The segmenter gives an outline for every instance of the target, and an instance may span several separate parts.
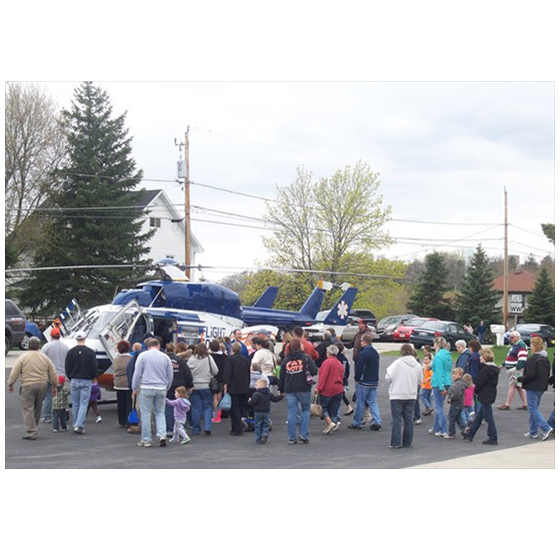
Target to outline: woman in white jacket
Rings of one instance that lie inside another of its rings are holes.
[[[391,442],[388,448],[397,449],[403,447],[410,447],[413,439],[413,414],[419,388],[422,381],[422,368],[416,359],[415,349],[409,344],[404,344],[400,350],[401,357],[392,363],[387,369],[386,378],[389,383],[389,394],[391,407],[392,425]]]

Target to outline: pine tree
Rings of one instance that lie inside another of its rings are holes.
[[[142,180],[142,171],[137,169],[131,154],[131,139],[125,126],[125,114],[114,118],[107,93],[88,81],[76,88],[71,111],[62,111],[67,141],[67,161],[58,174],[61,179],[61,190],[52,192],[49,200],[58,210],[45,220],[43,230],[50,237],[46,246],[34,254],[35,267],[139,264],[138,258],[148,250],[145,244],[152,233],[142,233],[142,212],[133,208],[138,200],[129,194]],[[28,286],[22,296],[22,302],[37,312],[56,314],[74,298],[84,307],[110,302],[117,288],[138,278],[146,269],[91,268],[85,269],[70,268],[57,270],[35,271],[27,282]]]
[[[555,293],[550,276],[545,268],[541,270],[534,287],[533,291],[528,300],[528,306],[524,313],[524,321],[531,323],[540,323],[555,326]]]
[[[444,257],[436,252],[426,256],[424,270],[420,275],[410,298],[407,304],[408,309],[412,312],[421,316],[434,317],[444,320],[451,320],[453,313],[449,299],[444,297],[445,293],[449,291],[450,287],[448,282],[449,272],[446,266]]]
[[[499,320],[500,316],[500,311],[497,305],[499,298],[499,292],[493,289],[494,276],[489,259],[479,243],[470,263],[456,300],[457,315],[459,323],[477,323],[482,319],[488,325]]]

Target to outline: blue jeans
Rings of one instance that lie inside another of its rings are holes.
[[[449,409],[448,416],[449,426],[449,430],[448,434],[451,436],[455,436],[455,424],[459,425],[460,430],[462,433],[466,431],[467,424],[464,419],[462,412],[463,412],[463,407],[455,404],[450,404]]]
[[[58,429],[67,430],[66,412],[67,413],[65,409],[61,409],[57,410],[52,410],[52,424],[53,430],[60,430]]]
[[[421,388],[419,393],[419,397],[423,404],[425,409],[426,410],[432,407],[432,390],[430,389]]]
[[[190,397],[191,405],[191,409],[192,431],[193,435],[197,435],[201,433],[201,421],[203,420],[204,425],[202,429],[206,431],[211,431],[212,426],[213,406],[213,395],[212,391],[210,388],[204,389],[193,390]]]
[[[52,402],[53,398],[52,393],[52,385],[49,380],[47,384],[47,392],[44,399],[42,407],[42,417],[44,420],[51,419],[52,415]]]
[[[151,442],[152,436],[151,423],[152,409],[155,418],[156,428],[156,435],[157,439],[164,439],[166,436],[165,405],[166,389],[152,389],[140,388],[140,413],[141,435],[142,441],[147,442]]]
[[[356,391],[356,407],[353,424],[359,426],[361,426],[366,405],[368,405],[373,418],[373,424],[378,425],[382,425],[379,409],[377,402],[377,387],[366,386],[356,383],[355,389]]]
[[[392,423],[391,438],[391,446],[396,447],[410,447],[413,439],[413,430],[414,426],[413,417],[416,400],[412,400],[390,399]]]
[[[447,433],[448,427],[447,419],[445,413],[444,408],[445,396],[441,395],[442,388],[433,388],[433,393],[435,409],[434,416],[434,422],[433,429],[434,433]]]
[[[340,420],[339,412],[343,393],[333,396],[327,396],[319,395],[319,403],[322,408],[322,417],[323,421],[327,416],[335,423]]]
[[[547,421],[550,426],[554,429],[555,429],[555,405],[553,402],[553,408],[551,413]]]
[[[269,435],[270,417],[269,413],[265,412],[255,412],[254,417],[255,439],[257,443],[261,443],[263,435]]]
[[[529,431],[531,435],[537,435],[539,428],[545,433],[549,431],[552,427],[544,418],[539,409],[542,396],[545,391],[536,391],[527,389],[526,391],[528,412],[530,416],[529,421]]]
[[[71,396],[72,406],[73,424],[74,428],[79,427],[83,428],[88,410],[89,400],[91,393],[92,380],[80,379],[75,378],[71,380],[71,386],[70,390]]]
[[[462,411],[462,416],[463,422],[467,425],[470,421],[471,423],[472,419],[470,413],[473,412],[474,414],[474,406],[463,406]]]
[[[472,439],[481,425],[483,420],[485,420],[487,424],[487,431],[488,439],[498,442],[498,437],[497,430],[493,416],[492,405],[479,403],[479,409],[472,424],[468,428],[466,433],[468,438]]]
[[[311,402],[311,391],[303,392],[287,393],[286,396],[288,407],[288,436],[290,441],[295,441],[297,438],[297,418],[300,405],[301,407],[301,413],[299,427],[299,433],[301,438],[305,440],[309,439],[310,404]]]

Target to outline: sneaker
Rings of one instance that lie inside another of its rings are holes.
[[[441,432],[437,431],[439,432],[435,432],[434,435],[436,437],[444,437],[448,434]]]
[[[262,437],[261,442],[262,444],[266,444],[268,440],[268,434],[264,434]]]
[[[101,416],[97,416],[96,421],[96,423],[98,423],[102,422],[102,418]]]
[[[380,430],[382,426],[379,424],[374,424],[370,425],[370,430],[373,431],[378,431]]]
[[[142,441],[142,440],[137,443],[137,446],[142,447],[151,447],[152,445],[152,443],[148,441]]]
[[[73,431],[77,434],[84,434],[85,432],[84,428],[82,427],[75,427]]]
[[[417,425],[421,424],[422,423],[422,419],[420,418],[416,420],[414,420],[414,424]]]
[[[167,439],[164,437],[159,439],[159,446],[161,447],[165,447],[167,444]]]
[[[488,439],[490,438],[487,439],[483,441],[482,442],[483,445],[497,445],[497,441],[492,439]]]
[[[399,445],[399,446],[388,445],[388,448],[393,449],[399,449],[403,447]]]
[[[535,439],[539,437],[538,434],[532,434],[529,432],[528,432],[524,434],[524,437],[528,438],[532,438]]]
[[[340,428],[341,424],[341,423],[342,422],[338,421],[333,429],[333,432],[338,430]]]
[[[430,407],[430,408],[427,409],[422,413],[424,416],[431,415],[434,410],[434,409]]]
[[[53,429],[53,433],[57,433],[60,431],[57,429]]]
[[[362,430],[362,426],[360,425],[356,425],[352,423],[353,424],[348,425],[348,429],[358,430]]]
[[[289,440],[289,442],[288,443],[292,445],[299,443],[296,441],[298,440]]]
[[[191,440],[189,436],[187,436],[183,438],[180,443],[181,445],[185,445],[186,444]]]
[[[455,439],[457,438],[453,435],[445,434],[442,436],[446,439]]]
[[[45,418],[41,419],[42,424],[43,423],[47,423],[47,424],[52,422],[52,419],[50,418]]]
[[[307,444],[309,443],[309,439],[304,438],[300,436],[298,438],[298,442],[303,444]]]
[[[336,427],[336,423],[332,422],[334,423],[329,424],[329,426],[323,430],[323,433],[327,435],[331,433]]]
[[[552,434],[554,430],[552,427],[551,429],[544,433],[542,439],[542,441],[544,441],[548,439]]]
[[[221,418],[217,417],[213,417],[215,418],[212,418],[212,423],[221,423]]]
[[[67,427],[66,428],[62,428],[62,431],[66,432],[70,429]]]

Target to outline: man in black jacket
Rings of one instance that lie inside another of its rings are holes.
[[[66,356],[65,363],[65,371],[66,375],[71,381],[71,395],[74,433],[79,434],[85,434],[84,426],[91,392],[92,380],[96,378],[98,369],[96,355],[94,350],[86,346],[86,334],[80,330],[76,336],[77,345],[69,350]]]

